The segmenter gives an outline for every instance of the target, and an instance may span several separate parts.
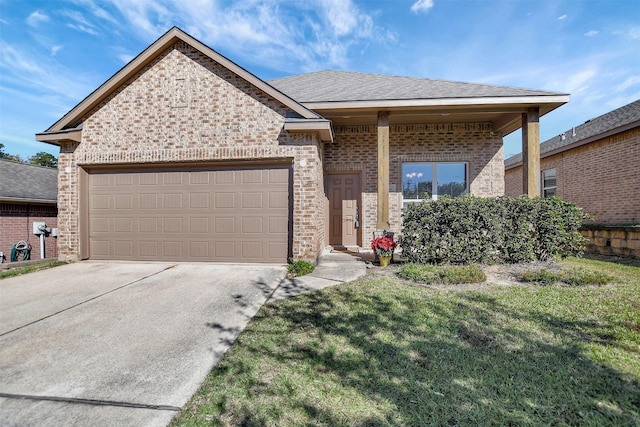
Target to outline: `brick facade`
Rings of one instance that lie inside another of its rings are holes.
[[[557,195],[563,199],[578,204],[586,212],[595,216],[595,221],[605,223],[640,223],[640,169],[637,164],[640,157],[640,128],[636,128],[611,136],[541,159],[541,170],[556,169],[557,177]],[[518,166],[505,171],[506,195],[516,196],[522,193],[522,167]]]
[[[48,228],[57,228],[57,209],[55,205],[51,205],[6,203],[0,203],[0,252],[3,252],[5,258],[3,262],[10,262],[10,258],[11,248],[18,242],[22,240],[29,242],[32,246],[31,255],[31,260],[40,258],[40,239],[38,235],[33,234],[33,222],[45,222]],[[45,237],[45,258],[53,258],[57,257],[57,239],[50,235]]]
[[[137,73],[82,119],[82,143],[62,143],[59,159],[59,189],[60,259],[78,259],[80,253],[79,198],[81,169],[99,165],[183,164],[207,161],[269,160],[291,162],[293,166],[293,224],[292,249],[294,258],[315,258],[324,246],[324,195],[322,175],[322,148],[314,134],[286,134],[283,127],[288,108],[181,40],[166,50],[151,63]]]
[[[402,186],[402,162],[466,162],[468,166],[470,194],[484,197],[504,195],[503,138],[493,135],[490,123],[445,123],[440,124],[390,125],[390,193],[389,198],[390,230],[399,233],[401,228]],[[358,126],[334,126],[335,143],[325,144],[325,171],[356,171],[362,173],[362,213],[361,217],[362,237],[361,246],[367,248],[376,231],[377,213],[377,127],[373,125]]]

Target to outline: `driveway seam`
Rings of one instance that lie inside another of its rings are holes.
[[[102,294],[97,295],[84,301],[78,303],[41,318],[20,326],[11,330],[0,334],[0,337],[2,337],[9,334],[29,326],[42,321],[79,306],[119,290],[136,283],[164,272],[169,269],[176,267],[177,264],[174,264],[154,273],[141,278],[131,282],[125,284]]]
[[[96,406],[112,406],[142,409],[148,409],[170,411],[177,412],[181,409],[175,406],[165,405],[141,404],[137,403],[113,401],[94,399],[70,398],[51,396],[45,396],[29,395],[6,393],[0,392],[0,398],[8,398],[28,400],[45,401],[84,404]]]

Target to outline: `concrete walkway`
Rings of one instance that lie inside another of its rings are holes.
[[[275,291],[271,297],[272,300],[282,299],[298,295],[302,293],[319,290],[323,288],[358,279],[366,274],[366,263],[367,255],[353,254],[327,251],[319,257],[317,266],[311,274],[305,276],[289,279],[285,279]],[[370,255],[371,260],[374,255]]]

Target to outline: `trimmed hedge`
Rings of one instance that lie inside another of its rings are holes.
[[[582,254],[586,240],[577,230],[588,216],[576,205],[556,197],[546,198],[510,197],[482,198],[469,196],[454,198],[442,197],[437,200],[410,204],[404,209],[402,232],[399,240],[403,261],[423,264],[516,263],[578,255]]]

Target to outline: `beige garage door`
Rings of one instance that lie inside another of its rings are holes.
[[[256,168],[205,170],[132,171],[91,171],[88,176],[88,214],[90,258],[104,260],[218,261],[223,262],[271,262],[283,263],[287,261],[289,236],[289,168],[281,166]]]

